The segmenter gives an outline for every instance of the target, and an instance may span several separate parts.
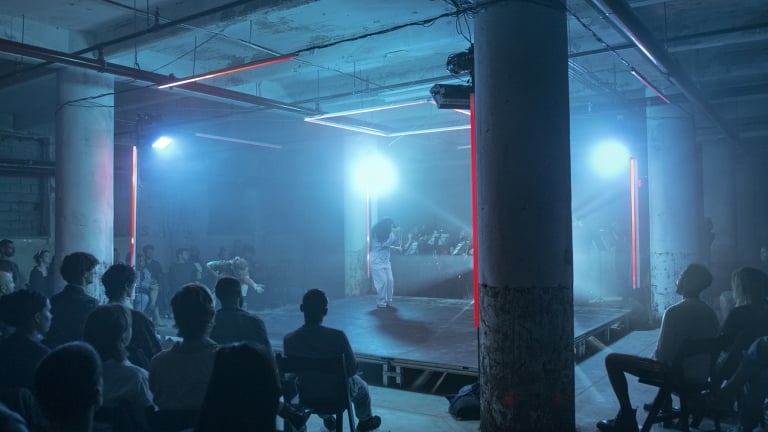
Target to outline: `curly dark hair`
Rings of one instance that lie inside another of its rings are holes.
[[[80,282],[80,279],[87,273],[93,270],[99,262],[95,256],[86,252],[75,252],[66,256],[65,256],[60,267],[60,272],[64,280],[68,283],[72,284]]]
[[[101,281],[104,286],[106,296],[110,301],[123,298],[136,280],[136,273],[132,267],[124,264],[114,264],[108,268],[106,272],[102,276]]]

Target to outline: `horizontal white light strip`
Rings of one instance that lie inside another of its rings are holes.
[[[470,129],[470,125],[469,124],[463,125],[435,128],[418,130],[399,132],[393,133],[386,135],[391,137],[412,135],[434,133],[448,131],[467,129]]]
[[[194,133],[198,137],[205,138],[223,141],[237,143],[245,144],[263,147],[278,149],[282,149],[283,147],[279,145],[268,144],[247,140],[220,136],[201,133]]]
[[[417,105],[428,103],[431,102],[428,100],[419,100],[421,101],[416,101],[399,104],[374,107],[353,110],[322,114],[322,115],[313,116],[305,118],[306,121],[311,121],[307,119],[320,119],[344,116],[354,115],[359,114],[379,111],[398,108]]]
[[[380,136],[389,136],[386,132],[381,131],[377,129],[347,125],[342,124],[329,121],[321,120],[314,118],[308,118],[303,119],[307,122],[319,124],[338,128]]]

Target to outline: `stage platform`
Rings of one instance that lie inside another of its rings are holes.
[[[377,308],[374,295],[339,299],[331,299],[324,325],[344,330],[347,335],[366,379],[370,384],[408,389],[430,393],[440,393],[442,388],[456,389],[460,383],[476,381],[478,370],[478,333],[473,324],[473,306],[470,300],[411,297],[396,297],[392,308]],[[590,354],[590,347],[610,343],[627,329],[630,310],[606,306],[578,306],[574,307],[574,350],[578,361]],[[304,323],[298,304],[275,309],[252,311],[265,321],[271,342],[275,351],[281,351],[283,337]],[[589,344],[596,339],[600,344]]]

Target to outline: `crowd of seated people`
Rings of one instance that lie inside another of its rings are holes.
[[[187,283],[169,301],[180,340],[162,351],[152,322],[144,313],[133,309],[129,296],[138,278],[133,268],[123,264],[114,264],[101,276],[108,302],[103,304],[87,294],[86,287],[94,282],[95,256],[84,252],[74,252],[63,259],[60,271],[68,285],[50,300],[37,291],[22,289],[0,297],[0,320],[12,331],[0,339],[0,430],[17,432],[38,431],[160,431],[169,424],[157,425],[171,417],[180,429],[200,431],[240,430],[274,432],[279,417],[284,417],[299,431],[308,420],[302,408],[281,402],[283,392],[264,321],[242,309],[241,280],[223,276],[215,285],[221,308],[215,312],[213,297],[205,284]],[[350,384],[355,383],[354,399],[359,420],[357,430],[363,432],[377,429],[382,421],[372,413],[367,387],[355,373],[353,357],[347,341],[345,349],[338,342],[347,340],[343,332],[320,326],[328,306],[324,293],[312,289],[313,295],[325,301],[321,304],[307,300],[301,307],[310,318],[295,334],[313,330],[311,344],[292,337],[286,345],[296,352],[322,357],[336,354],[336,348],[344,349],[350,359]],[[321,352],[313,352],[315,345],[325,347]]]
[[[637,432],[636,411],[630,402],[626,374],[657,381],[671,379],[676,370],[672,368],[686,341],[698,341],[719,358],[713,368],[707,355],[692,356],[682,363],[682,380],[694,386],[710,389],[709,402],[705,396],[697,409],[710,414],[724,410],[731,411],[736,401],[739,424],[737,430],[750,432],[757,427],[763,414],[763,403],[768,395],[768,274],[755,268],[742,267],[732,273],[731,284],[735,304],[720,325],[713,309],[699,298],[700,293],[712,283],[712,276],[704,266],[692,263],[680,276],[677,282],[677,291],[684,299],[664,312],[654,359],[611,352],[604,361],[609,380],[619,403],[619,411],[615,418],[601,421],[596,426],[603,432]],[[662,411],[673,412],[672,399],[663,401]],[[681,419],[687,428],[687,419]]]
[[[414,255],[472,255],[473,251],[472,239],[472,235],[463,229],[447,230],[441,227],[429,228],[425,225],[414,226],[406,232],[401,233],[400,243],[402,254],[407,256]]]

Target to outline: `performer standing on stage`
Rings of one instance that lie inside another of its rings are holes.
[[[394,234],[400,231],[391,218],[384,218],[371,228],[370,268],[372,280],[377,293],[377,305],[379,308],[390,307],[392,302],[394,284],[390,258],[391,249],[400,247],[399,237]]]

